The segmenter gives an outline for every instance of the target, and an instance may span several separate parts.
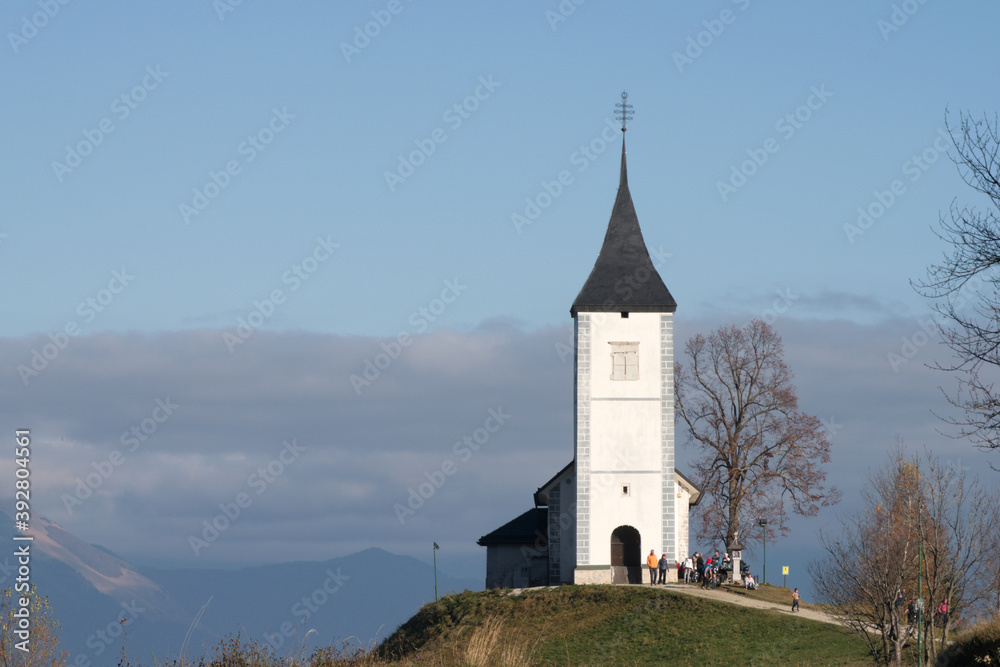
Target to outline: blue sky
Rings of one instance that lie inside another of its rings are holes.
[[[233,564],[286,557],[324,558],[373,545],[426,558],[425,542],[436,539],[470,570],[485,561],[474,540],[529,507],[530,493],[571,459],[571,374],[553,349],[570,333],[569,307],[597,258],[617,187],[621,133],[607,128],[624,88],[636,113],[627,133],[630,187],[647,243],[676,301],[679,338],[766,313],[781,293],[795,295],[774,326],[784,335],[806,409],[846,425],[836,436],[830,481],[850,492],[897,435],[967,460],[982,461],[970,445],[937,434],[943,375],[927,372],[933,345],[896,373],[885,358],[915,334],[929,307],[908,284],[946,250],[931,228],[952,201],[983,205],[957,175],[941,135],[947,110],[992,115],[1000,107],[995,42],[1000,6],[992,2],[861,2],[776,4],[749,0],[702,3],[512,2],[495,5],[402,0],[353,3],[71,2],[16,0],[0,7],[4,208],[0,215],[0,270],[7,315],[0,324],[5,423],[32,426],[42,446],[35,475],[41,511],[74,532],[137,560],[172,565]],[[390,508],[498,404],[516,411],[503,446],[474,459],[441,494],[451,498],[401,527]],[[275,459],[286,436],[308,441],[317,458],[299,474],[293,465],[243,521],[199,556],[186,539],[257,467]],[[183,406],[95,494],[71,513],[61,499],[167,396]],[[349,380],[401,332],[420,338],[371,386],[356,393]],[[16,369],[68,326],[76,336],[40,375],[25,382]],[[815,526],[802,524],[789,550],[815,545]],[[874,216],[862,233],[850,233],[862,208]],[[529,225],[515,223],[533,200],[540,208]]]
[[[491,317],[514,317],[530,327],[560,324],[600,245],[617,169],[617,142],[581,165],[570,161],[580,147],[597,142],[623,88],[637,111],[628,137],[632,184],[648,244],[671,255],[662,272],[685,313],[765,301],[772,290],[793,283],[805,294],[843,292],[907,312],[924,307],[908,285],[942,249],[928,227],[955,196],[970,196],[943,156],[911,182],[902,165],[934,144],[947,108],[981,113],[998,107],[990,29],[1000,12],[994,3],[925,3],[896,31],[882,33],[878,21],[891,21],[893,3],[782,6],[743,0],[698,6],[581,4],[563,21],[549,25],[558,3],[510,3],[490,8],[462,3],[402,2],[393,16],[385,3],[302,3],[293,8],[248,0],[221,15],[207,2],[66,4],[27,42],[9,43],[1,64],[7,104],[2,177],[11,193],[1,219],[4,280],[16,285],[1,332],[13,336],[60,329],[81,302],[108,284],[113,269],[127,267],[136,277],[125,293],[85,327],[85,333],[231,327],[311,251],[316,237],[329,235],[341,248],[266,324],[265,328],[390,336],[451,277],[469,284],[468,296],[440,323],[467,329]],[[843,229],[898,178],[907,191],[852,245]],[[573,183],[520,234],[510,219],[566,169]],[[438,128],[446,137],[405,182],[390,190],[384,176]],[[724,202],[717,186],[772,137],[779,148]],[[106,118],[114,128],[61,182],[54,166]],[[186,224],[180,209],[233,160],[241,171]],[[295,117],[251,160],[240,144],[268,127],[276,108]],[[497,84],[457,128],[444,114],[478,90],[480,76]],[[392,18],[348,63],[343,51],[374,16],[382,11]],[[799,128],[775,126],[809,100],[815,86],[831,93]],[[40,8],[34,3],[5,4],[0,23],[13,34]],[[154,85],[121,119],[122,101],[145,80]],[[674,53],[699,56],[678,65]],[[161,80],[147,78],[147,67],[163,73]],[[687,41],[708,43],[698,55]]]

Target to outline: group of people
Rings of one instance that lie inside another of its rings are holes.
[[[918,619],[918,613],[923,611],[923,599],[910,600],[908,604],[904,588],[898,592],[895,604],[898,613],[901,613],[901,608],[906,606],[906,614],[907,622],[910,626],[916,624]],[[948,623],[948,603],[947,599],[942,599],[936,610],[933,623],[937,627],[946,627]]]
[[[720,555],[719,551],[715,550],[714,554],[706,560],[700,552],[695,552],[683,561],[676,561],[677,575],[677,580],[686,583],[700,583],[703,588],[717,587],[721,581],[720,571],[732,571],[732,561],[729,554]],[[650,585],[666,584],[666,573],[670,564],[665,553],[658,559],[652,549],[647,557],[647,565],[650,571]],[[748,589],[756,590],[757,584],[748,571],[743,578],[744,586]]]
[[[666,554],[663,554],[658,560],[653,549],[647,557],[647,565],[650,571],[651,585],[660,584],[666,584],[666,574],[669,563]]]
[[[707,560],[699,552],[695,552],[682,562],[676,562],[677,572],[677,580],[686,583],[700,583],[703,588],[716,588],[721,581],[720,571],[732,570],[732,561],[729,554],[721,555],[717,549]],[[650,585],[666,584],[666,574],[669,562],[665,553],[658,559],[652,549],[646,560],[650,573]],[[758,586],[751,573],[747,571],[743,578],[744,588],[756,590]],[[942,626],[947,623],[947,602],[943,600],[938,609],[938,618]],[[801,599],[797,587],[792,594],[792,612],[799,612]],[[897,608],[905,603],[905,596],[902,590],[896,602]]]

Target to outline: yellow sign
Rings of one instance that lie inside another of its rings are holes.
[[[782,574],[784,575],[788,575],[789,573],[789,566],[783,566],[782,571],[783,569]]]

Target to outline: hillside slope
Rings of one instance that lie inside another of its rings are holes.
[[[676,665],[758,665],[770,667],[789,665],[869,665],[864,645],[843,628],[786,614],[738,606],[647,587],[595,586],[566,586],[548,589],[533,589],[516,595],[507,591],[465,592],[427,605],[378,647],[380,657],[395,664],[448,664],[629,665],[639,664]]]

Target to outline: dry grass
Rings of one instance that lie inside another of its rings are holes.
[[[1000,613],[992,619],[978,624],[958,634],[951,645],[939,656],[938,664],[947,665],[990,665],[994,667],[1000,666]]]
[[[483,623],[476,627],[464,652],[464,663],[470,667],[517,667],[532,663],[537,643],[532,644],[520,638],[520,632],[504,633],[505,619],[496,614],[487,618]]]

